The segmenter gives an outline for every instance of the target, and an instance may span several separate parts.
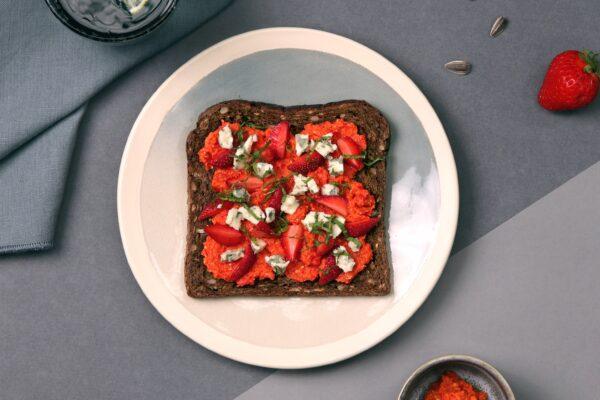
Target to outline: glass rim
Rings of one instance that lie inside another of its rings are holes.
[[[58,0],[45,0],[45,2],[57,19],[64,25],[72,31],[84,37],[101,42],[112,42],[112,43],[129,41],[143,36],[151,32],[164,22],[167,17],[172,13],[178,0],[163,0],[167,4],[157,17],[148,24],[144,26],[126,33],[118,34],[103,33],[87,27],[75,20],[64,8]]]

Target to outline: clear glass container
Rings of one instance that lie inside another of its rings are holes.
[[[81,35],[94,40],[109,42],[121,42],[138,38],[147,34],[161,24],[174,9],[177,0],[46,0],[47,4],[58,19],[70,29]]]

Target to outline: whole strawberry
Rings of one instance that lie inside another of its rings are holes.
[[[538,102],[544,108],[551,111],[572,110],[586,106],[592,102],[598,93],[600,82],[600,66],[596,58],[597,54],[587,51],[568,50],[556,56],[550,64],[538,96]]]

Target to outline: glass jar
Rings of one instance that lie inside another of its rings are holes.
[[[95,40],[107,42],[123,42],[144,36],[156,28],[168,17],[175,7],[177,0],[46,0],[47,4],[58,19],[69,28],[82,36]]]

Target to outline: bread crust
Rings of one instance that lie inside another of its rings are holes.
[[[198,216],[204,206],[217,197],[211,187],[212,170],[207,171],[198,159],[198,151],[203,147],[206,136],[220,125],[222,120],[233,122],[241,122],[243,118],[258,125],[274,125],[283,120],[289,121],[292,134],[299,133],[307,123],[320,123],[341,118],[358,126],[359,132],[367,136],[367,158],[385,157],[389,148],[390,134],[389,124],[381,112],[367,102],[359,100],[349,100],[319,105],[310,105],[286,107],[264,103],[241,100],[231,100],[212,105],[200,115],[195,129],[189,133],[186,145],[188,168],[188,228],[185,267],[185,285],[189,296],[199,298],[235,296],[379,296],[388,294],[391,289],[391,269],[389,265],[384,223],[378,224],[366,237],[373,250],[373,259],[349,285],[335,282],[322,286],[314,282],[296,282],[282,275],[273,280],[259,280],[252,286],[237,287],[235,283],[214,278],[205,266],[201,253],[206,236],[201,229],[207,225],[209,221],[198,221]],[[383,217],[386,191],[386,160],[368,168],[362,169],[355,177],[376,199],[375,210]]]

